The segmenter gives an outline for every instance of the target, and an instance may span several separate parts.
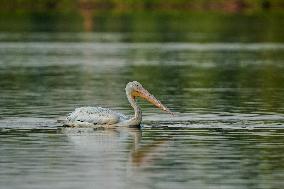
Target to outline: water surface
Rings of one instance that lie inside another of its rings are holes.
[[[196,15],[156,14],[142,15],[96,15],[91,19],[78,15],[53,15],[26,14],[11,17],[0,24],[0,156],[0,185],[6,188],[119,188],[282,188],[284,176],[284,129],[284,49],[283,28],[279,24],[283,19],[283,15]],[[133,114],[125,95],[124,89],[126,82],[137,80],[173,111],[177,113],[175,117],[165,114],[144,101],[138,100],[143,110],[143,123],[141,129],[129,128],[105,129],[83,128],[63,128],[55,119],[65,115],[77,107],[90,105],[108,107],[126,114]],[[198,17],[201,22],[194,22]]]

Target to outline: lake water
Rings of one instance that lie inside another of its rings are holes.
[[[15,15],[0,13],[0,186],[5,189],[60,188],[193,188],[284,188],[284,28],[280,26],[284,19],[284,15],[279,14],[247,15],[168,14],[164,13],[110,14],[89,15],[85,13],[71,15],[19,13]],[[134,114],[125,96],[125,89],[126,82],[137,80],[175,113],[175,116],[165,114],[143,100],[139,100],[143,113],[142,129],[128,128],[106,129],[80,128],[64,128],[55,121],[80,106],[99,106],[108,107],[129,115]]]

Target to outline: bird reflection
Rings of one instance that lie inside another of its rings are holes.
[[[73,128],[65,127],[67,128],[62,128],[61,132],[65,134],[70,142],[72,142],[75,147],[81,155],[90,156],[98,160],[103,160],[103,158],[111,159],[118,153],[128,153],[128,158],[127,162],[131,164],[131,166],[138,167],[147,165],[151,163],[159,150],[163,149],[164,145],[169,141],[170,137],[163,137],[156,140],[143,140],[143,129],[135,128],[123,127],[119,127],[111,129],[99,128]]]

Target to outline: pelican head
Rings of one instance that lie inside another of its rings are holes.
[[[143,87],[140,83],[136,81],[132,81],[127,84],[125,89],[128,96],[131,96],[131,98],[136,99],[134,98],[139,97],[143,98],[160,109],[171,114],[174,114],[165,106]]]

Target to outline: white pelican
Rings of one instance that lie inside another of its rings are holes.
[[[136,102],[136,97],[142,97],[162,110],[172,114],[174,114],[158,100],[151,94],[145,89],[142,86],[138,81],[134,81],[128,83],[125,88],[127,97],[129,102],[133,108],[135,113],[134,117],[130,118],[122,114],[106,108],[98,107],[84,107],[76,108],[73,112],[68,115],[64,121],[64,125],[67,126],[79,127],[82,126],[100,126],[104,127],[119,126],[139,126],[142,120],[142,112],[139,106]]]

